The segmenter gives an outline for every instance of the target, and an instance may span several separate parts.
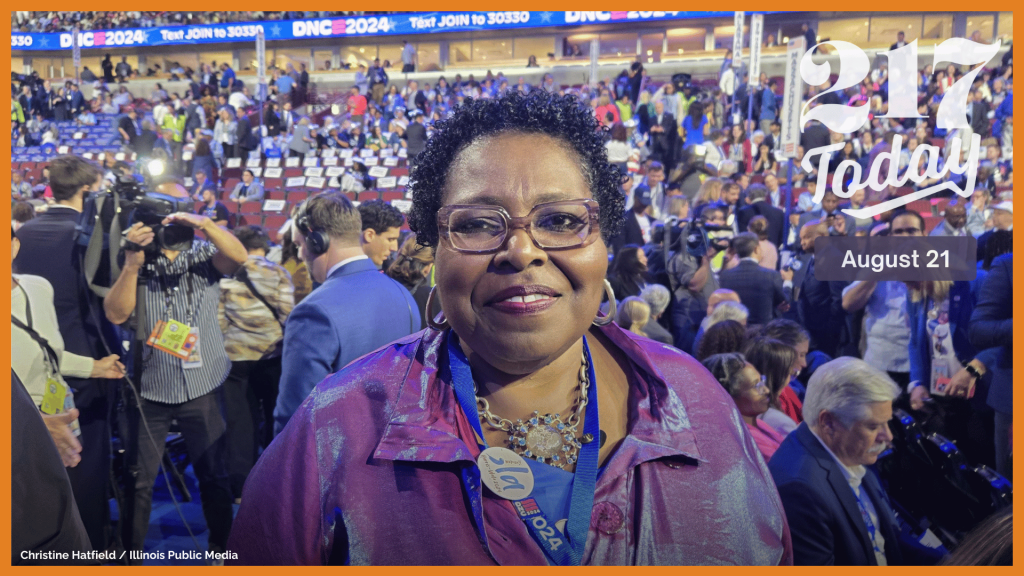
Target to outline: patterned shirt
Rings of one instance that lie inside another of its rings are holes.
[[[294,305],[294,289],[290,274],[283,267],[268,260],[262,256],[250,255],[240,271],[244,270],[253,285],[260,294],[277,312],[277,319],[268,307],[255,296],[238,274],[234,277],[220,280],[219,320],[227,355],[231,361],[249,361],[280,356],[283,337],[282,326]]]
[[[222,274],[214,267],[212,259],[218,250],[212,243],[196,238],[189,250],[182,252],[172,261],[161,253],[148,257],[138,280],[146,286],[144,300],[138,304],[144,307],[145,317],[144,334],[150,335],[158,321],[171,319],[198,328],[200,366],[186,369],[181,359],[147,345],[143,349],[141,396],[147,400],[171,404],[179,404],[202,396],[214,390],[222,384],[230,369],[230,361],[225,353],[223,337],[217,322],[217,311]]]

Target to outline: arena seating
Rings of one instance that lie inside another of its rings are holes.
[[[221,170],[218,184],[219,198],[232,214],[233,224],[258,224],[264,226],[276,242],[278,229],[287,221],[293,207],[313,194],[341,187],[336,176],[326,175],[331,168],[345,168],[347,159],[340,150],[327,150],[320,156],[301,158],[265,158],[246,161],[227,160]],[[132,164],[137,158],[135,154],[122,152],[116,125],[117,115],[97,115],[97,126],[79,126],[71,121],[57,124],[60,138],[56,146],[36,147],[15,147],[12,151],[11,170],[22,170],[30,183],[34,184],[42,178],[42,172],[51,159],[61,154],[76,154],[88,159],[98,160],[101,154],[115,154],[118,159]],[[373,152],[372,160],[361,158],[359,154],[352,154],[351,162],[375,163],[387,174],[370,178],[378,187],[369,191],[345,193],[349,199],[357,203],[378,198],[388,202],[406,199],[408,193],[407,182],[409,170],[406,158],[395,154],[389,149],[383,152]],[[236,202],[228,200],[228,196],[240,180],[244,169],[251,169],[262,183],[265,191],[264,202]],[[280,168],[280,176],[264,177],[264,171],[273,168]],[[187,177],[184,184],[191,187],[192,179]]]

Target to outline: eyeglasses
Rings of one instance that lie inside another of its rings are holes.
[[[918,236],[922,235],[922,231],[915,227],[909,227],[907,228],[900,228],[892,230],[892,236]]]
[[[446,206],[439,211],[437,219],[440,234],[454,250],[465,253],[485,253],[497,251],[504,245],[511,230],[518,228],[524,228],[536,247],[543,249],[561,249],[580,248],[590,245],[597,239],[599,232],[599,204],[593,199],[582,199],[545,203],[535,206],[526,217],[511,217],[503,207],[484,205],[458,205]]]
[[[758,381],[753,384],[752,389],[757,390],[762,388],[766,389],[768,388],[767,383],[767,379],[766,375],[761,375]]]

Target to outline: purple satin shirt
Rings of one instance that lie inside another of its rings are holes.
[[[318,385],[256,464],[247,481],[227,548],[238,554],[237,565],[546,565],[545,555],[511,505],[482,487],[467,493],[459,470],[474,466],[479,451],[470,424],[456,399],[447,368],[446,336],[427,329],[360,358]],[[583,565],[792,565],[792,547],[788,525],[774,483],[730,396],[697,361],[674,348],[634,335],[613,324],[599,329],[624,352],[632,367],[628,435],[609,459],[597,486]],[[486,542],[479,535],[469,499],[481,499]]]

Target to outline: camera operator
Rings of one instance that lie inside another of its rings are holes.
[[[223,275],[233,275],[248,257],[245,248],[232,233],[214,224],[208,217],[187,213],[188,193],[178,182],[165,182],[157,186],[153,202],[176,202],[177,211],[158,220],[137,207],[132,219],[139,219],[124,233],[124,267],[103,302],[107,318],[116,324],[125,324],[135,313],[138,333],[133,343],[139,408],[144,418],[141,428],[136,425],[128,439],[130,476],[127,482],[126,510],[122,513],[125,549],[141,550],[148,530],[154,480],[164,454],[164,441],[173,419],[178,422],[198,479],[211,551],[224,552],[232,521],[232,499],[225,461],[226,442],[222,385],[230,368],[218,322],[219,282]],[[187,243],[189,229],[202,231],[209,240],[194,239]],[[144,343],[138,336],[155,336]]]
[[[666,267],[674,300],[672,308],[672,329],[676,347],[687,352],[692,350],[695,337],[701,322],[706,313],[708,297],[720,286],[711,268],[711,259],[725,248],[720,241],[709,239],[708,230],[709,226],[703,218],[713,217],[718,219],[722,217],[720,209],[708,209],[702,218],[691,221],[679,220],[666,231],[667,237],[679,239]]]

